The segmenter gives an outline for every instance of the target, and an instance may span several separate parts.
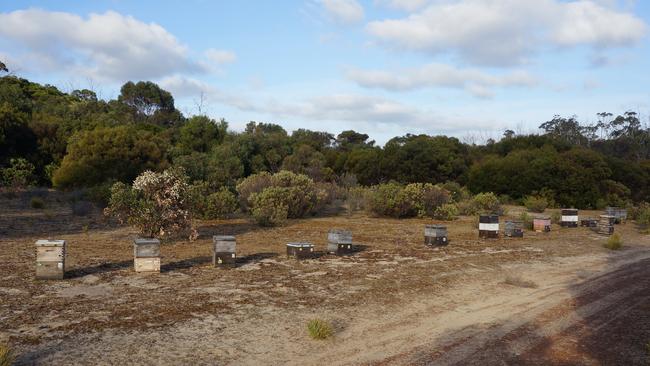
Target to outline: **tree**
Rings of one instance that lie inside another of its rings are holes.
[[[343,150],[348,150],[354,147],[370,147],[374,146],[375,140],[368,141],[369,136],[366,134],[359,133],[353,130],[347,130],[340,133],[336,138],[335,142],[337,147]]]
[[[73,136],[68,147],[68,152],[53,177],[53,183],[55,187],[61,188],[94,186],[112,180],[127,182],[131,181],[145,170],[158,170],[167,166],[166,152],[170,143],[156,134],[130,126],[119,126],[110,128],[100,127],[90,131],[82,131]]]
[[[194,116],[182,125],[179,132],[179,144],[183,153],[197,152],[202,153],[206,153],[210,151],[212,147],[222,142],[227,130],[228,123],[222,119],[218,123],[206,116]]]
[[[5,64],[1,61],[0,62],[0,71],[3,71],[8,73],[9,71]]]

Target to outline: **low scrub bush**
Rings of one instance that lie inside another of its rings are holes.
[[[333,335],[333,329],[329,322],[319,319],[313,319],[308,322],[307,327],[308,332],[311,338],[318,340],[323,340],[328,338]]]
[[[472,216],[476,215],[480,212],[480,208],[478,204],[474,199],[470,198],[460,202],[457,205],[459,210],[459,214],[461,215],[468,216]]]
[[[609,237],[606,243],[604,244],[605,248],[612,250],[617,250],[621,249],[623,245],[621,236],[618,233],[614,233],[613,235]]]
[[[272,175],[267,172],[263,172],[251,175],[241,181],[236,187],[239,197],[240,204],[243,211],[249,211],[250,197],[253,194],[262,192],[266,188],[273,186]]]
[[[289,210],[287,202],[287,198],[289,194],[288,188],[278,187],[269,187],[259,193],[255,193],[249,197],[252,209],[251,208],[251,213],[255,221],[262,226],[276,226],[284,224],[288,218]]]
[[[43,199],[39,197],[32,197],[30,201],[30,206],[35,209],[42,209],[45,207],[45,203]]]
[[[533,218],[526,212],[522,212],[519,218],[522,222],[525,229],[533,230]]]
[[[203,217],[207,219],[225,218],[235,213],[238,207],[238,202],[237,197],[228,189],[223,187],[218,191],[208,195],[206,198],[206,205]]]
[[[447,203],[442,205],[436,209],[433,216],[435,219],[447,221],[451,221],[456,219],[459,213],[459,209],[455,204],[451,204]]]
[[[480,193],[474,196],[474,200],[479,208],[480,213],[502,215],[504,211],[498,198],[495,194],[491,192],[485,193]]]
[[[105,214],[116,218],[122,223],[127,223],[138,228],[144,237],[167,237],[189,232],[190,240],[196,239],[197,234],[192,225],[191,206],[191,199],[187,178],[180,169],[170,169],[160,173],[146,171],[135,179],[132,187],[120,182],[113,184],[109,205],[105,210]]]
[[[8,346],[4,344],[0,344],[0,366],[12,366],[15,360],[15,356],[11,348]]]
[[[409,217],[425,217],[423,216],[433,217],[438,209],[443,205],[451,202],[451,196],[449,192],[443,188],[430,184],[414,183],[403,186],[397,183],[387,183],[372,187],[367,196],[367,210],[374,215],[400,218]]]
[[[551,216],[551,222],[554,224],[560,224],[561,220],[561,212],[559,211],[553,211],[550,216]]]
[[[531,212],[542,213],[545,211],[548,206],[548,202],[546,198],[541,196],[528,196],[524,199],[523,203],[527,210]]]

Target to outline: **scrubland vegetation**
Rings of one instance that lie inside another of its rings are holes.
[[[381,148],[365,134],[350,130],[338,134],[300,129],[289,133],[277,124],[250,122],[242,133],[230,131],[225,120],[216,121],[204,116],[185,116],[175,108],[173,96],[152,82],[126,82],[116,100],[102,100],[91,90],[62,91],[10,75],[0,78],[0,180],[5,191],[43,185],[77,193],[73,211],[84,214],[88,200],[124,222],[137,226],[148,235],[192,231],[191,218],[215,219],[247,214],[262,226],[280,225],[287,220],[332,212],[366,210],[370,215],[399,218],[428,217],[444,220],[481,213],[501,214],[501,204],[523,204],[531,212],[543,212],[548,208],[570,207],[600,209],[608,205],[628,207],[641,225],[650,224],[650,210],[644,202],[650,201],[650,131],[635,113],[629,111],[619,116],[602,112],[596,125],[580,124],[575,118],[556,117],[540,125],[540,135],[517,135],[508,129],[499,141],[489,140],[485,145],[466,144],[453,137],[409,134],[391,139]],[[169,209],[180,214],[180,223],[165,224],[166,198],[149,191],[140,184],[146,179],[163,179],[153,184],[180,198]],[[157,210],[163,216],[137,223],[133,213]],[[41,209],[42,203],[35,197],[31,205]]]

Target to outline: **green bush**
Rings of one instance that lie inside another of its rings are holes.
[[[478,204],[473,198],[469,198],[462,201],[457,204],[457,206],[459,210],[459,214],[461,215],[468,216],[472,216],[476,215],[480,212],[480,208]]]
[[[486,193],[480,193],[474,196],[473,200],[475,201],[481,213],[501,215],[503,211],[499,200],[495,194],[491,192]]]
[[[319,319],[313,319],[308,322],[307,327],[308,332],[312,339],[320,340],[327,339],[333,335],[333,331],[332,327],[329,322]]]
[[[36,184],[35,166],[24,158],[12,158],[9,162],[9,167],[0,170],[0,185],[10,187],[14,189],[23,188]]]
[[[559,211],[553,211],[551,214],[551,222],[554,224],[560,224],[561,220],[561,212]]]
[[[273,186],[273,182],[271,173],[266,172],[262,172],[260,173],[251,175],[241,181],[236,187],[239,197],[240,204],[243,211],[248,211],[250,202],[250,196],[256,193],[260,193],[265,189],[269,187]]]
[[[543,213],[548,206],[548,202],[546,198],[541,196],[527,196],[524,200],[524,206],[531,212]]]
[[[522,222],[524,226],[524,228],[531,230],[533,229],[533,218],[526,212],[522,212],[519,218]]]
[[[14,363],[15,359],[15,356],[12,350],[9,346],[2,344],[0,344],[0,366],[10,366]]]
[[[251,205],[251,213],[255,221],[262,226],[276,226],[284,224],[288,218],[289,208],[287,202],[287,198],[289,194],[289,188],[277,187],[270,187],[265,189],[261,192],[252,194],[249,198]]]
[[[606,243],[604,244],[605,248],[612,250],[617,250],[621,249],[623,245],[622,240],[619,234],[618,233],[614,233],[613,235],[609,237]]]
[[[643,203],[638,206],[630,210],[629,214],[632,219],[636,220],[638,224],[645,226],[650,226],[650,203]]]
[[[211,194],[206,197],[206,208],[203,217],[207,219],[224,218],[236,212],[238,205],[238,201],[236,196],[231,191],[224,187],[222,187],[219,191]]]
[[[431,184],[426,184],[422,186],[423,192],[423,206],[424,212],[420,216],[434,217],[438,209],[440,209],[444,205],[448,204],[453,201],[451,192],[444,188],[440,186],[435,186]]]
[[[403,186],[397,183],[388,183],[374,186],[368,192],[366,210],[375,215],[400,218],[409,217],[422,217],[427,216],[432,218],[435,214],[437,209],[443,205],[451,201],[451,196],[447,190],[428,183],[414,183]]]
[[[30,201],[30,206],[35,209],[42,209],[45,207],[45,203],[43,199],[39,197],[32,197]]]
[[[459,213],[458,207],[454,204],[443,204],[435,210],[435,212],[433,216],[435,219],[447,221],[455,220]]]

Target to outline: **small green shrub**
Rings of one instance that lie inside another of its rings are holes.
[[[45,203],[43,199],[39,197],[32,197],[30,201],[30,206],[35,209],[42,209],[45,207]]]
[[[307,327],[308,332],[312,339],[320,340],[327,339],[333,335],[333,331],[332,327],[329,322],[319,319],[313,319],[308,322]]]
[[[478,204],[473,198],[470,198],[463,201],[462,201],[457,204],[459,211],[460,214],[466,216],[473,216],[477,215],[480,211],[480,208]]]
[[[224,187],[223,187],[218,191],[209,195],[205,198],[206,202],[206,205],[203,217],[207,219],[225,218],[236,212],[238,205],[238,201],[236,196],[231,191]]]
[[[14,363],[15,359],[15,356],[12,350],[9,346],[2,344],[0,344],[0,366],[10,366]]]
[[[526,212],[522,212],[519,218],[522,222],[524,226],[524,228],[531,230],[533,229],[533,218]]]
[[[561,220],[561,212],[557,211],[555,211],[551,213],[551,222],[554,224],[559,224]]]
[[[631,212],[631,217],[636,220],[638,224],[646,226],[650,226],[650,204],[646,203],[642,203]]]
[[[280,187],[270,187],[265,189],[260,193],[255,193],[249,197],[251,204],[251,213],[255,221],[262,226],[276,226],[284,224],[288,218],[289,208],[286,201],[289,189]]]
[[[527,196],[523,202],[528,211],[532,212],[543,213],[549,205],[547,199],[541,196]]]
[[[475,195],[473,199],[481,212],[482,213],[499,215],[503,214],[503,210],[500,202],[498,198],[495,194],[491,192],[481,193]]]
[[[617,250],[621,249],[623,245],[622,240],[619,234],[618,233],[614,233],[613,235],[609,237],[606,243],[604,244],[605,248],[612,250]]]
[[[447,221],[451,221],[456,219],[459,213],[458,207],[454,204],[443,204],[435,210],[435,212],[433,216],[435,219]]]

